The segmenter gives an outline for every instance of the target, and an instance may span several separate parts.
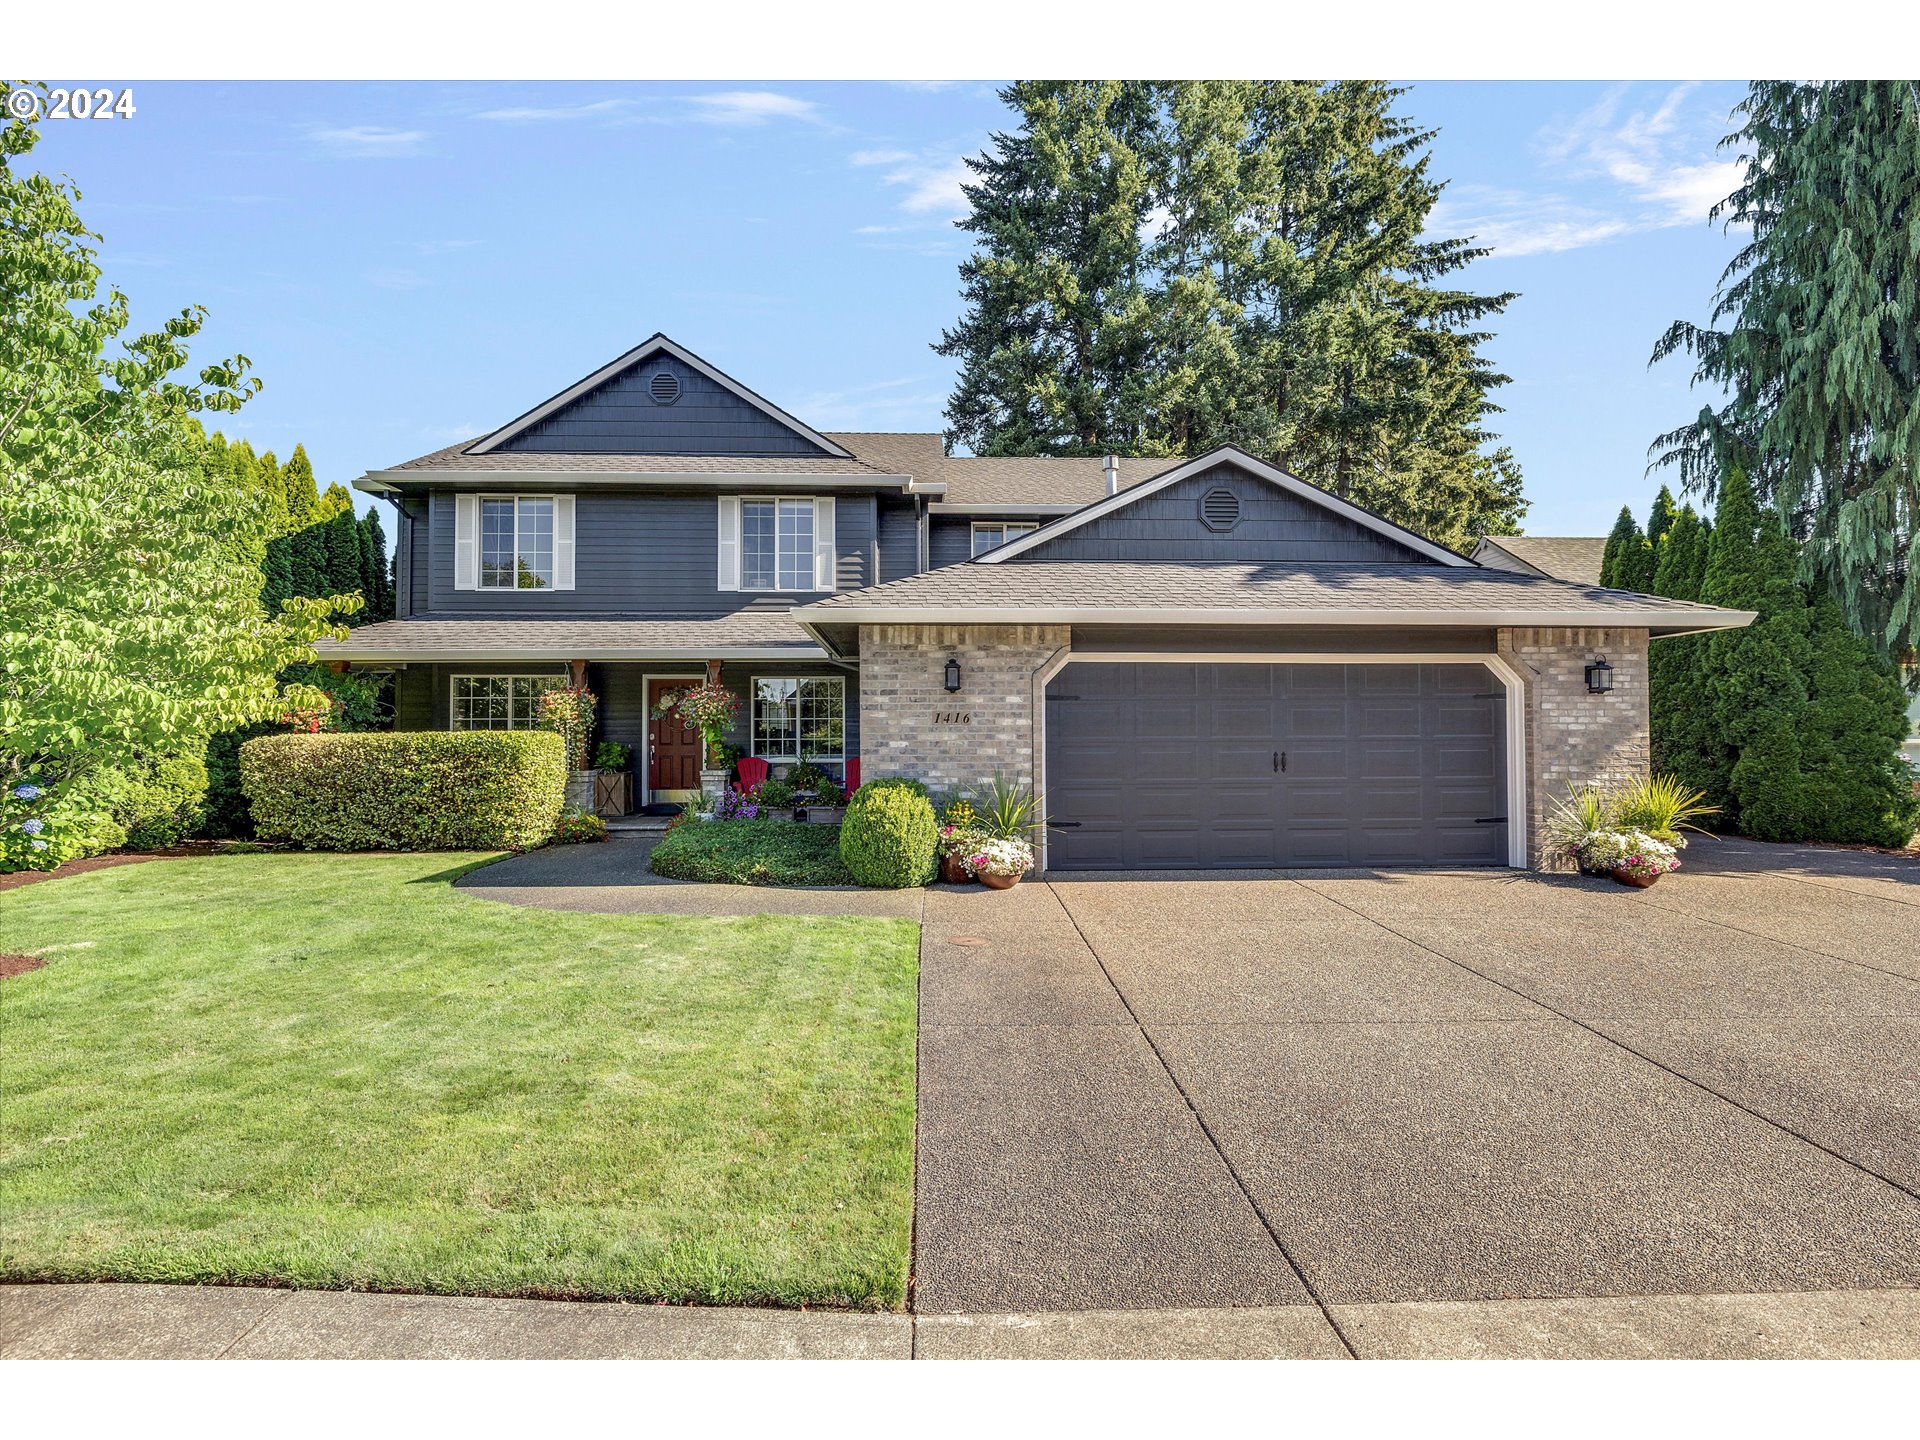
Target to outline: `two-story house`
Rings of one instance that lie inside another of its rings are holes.
[[[1750,615],[1485,567],[1230,447],[1190,459],[948,457],[937,434],[821,433],[660,334],[490,434],[368,475],[355,484],[395,506],[399,616],[321,646],[326,660],[393,673],[399,728],[517,728],[533,724],[539,688],[565,676],[584,677],[600,698],[600,736],[634,745],[642,800],[683,797],[697,784],[698,742],[657,705],[671,688],[715,676],[743,699],[735,744],[777,766],[804,758],[952,788],[1002,776],[1034,785],[1045,797],[1047,861],[1056,868],[1525,863],[1536,860],[1542,808],[1570,782],[1619,780],[1646,768],[1646,646],[1658,636],[1748,623]]]

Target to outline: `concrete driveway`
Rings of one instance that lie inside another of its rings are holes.
[[[1502,873],[1251,872],[1229,876],[1052,877],[1003,894],[936,888],[924,899],[916,1308],[933,1312],[1315,1305],[1355,1326],[1379,1302],[1849,1290],[1920,1286],[1920,864],[1888,857],[1699,840],[1684,869],[1643,894],[1602,881]]]

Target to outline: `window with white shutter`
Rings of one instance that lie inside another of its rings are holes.
[[[455,551],[454,584],[456,590],[471,590],[478,588],[478,562],[479,496],[471,494],[460,494],[455,497]]]

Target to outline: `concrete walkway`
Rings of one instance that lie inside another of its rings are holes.
[[[728,1309],[130,1284],[0,1286],[0,1359],[1267,1359],[1434,1358],[1920,1358],[1920,1291],[1859,1291],[1779,1295],[1723,1295],[1334,1307],[1332,1324],[1314,1307],[917,1316]]]

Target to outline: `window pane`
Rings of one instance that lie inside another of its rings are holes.
[[[798,683],[799,753],[806,758],[839,760],[844,756],[844,681],[837,679],[805,679]]]
[[[748,589],[774,589],[776,582],[775,557],[775,507],[773,502],[743,502],[742,507],[741,585]]]
[[[553,581],[553,500],[546,498],[518,500],[517,588],[551,588]]]
[[[778,502],[779,588],[785,590],[810,590],[814,588],[814,507],[811,500],[783,500]]]
[[[510,499],[482,499],[481,505],[480,586],[491,588],[509,588],[513,586],[514,542],[514,502]]]
[[[752,753],[762,758],[777,759],[797,759],[797,682],[790,679],[760,679],[755,682],[752,723]]]
[[[976,525],[973,530],[973,546],[972,553],[976,556],[1000,544],[1003,538],[1002,527],[990,525]]]

